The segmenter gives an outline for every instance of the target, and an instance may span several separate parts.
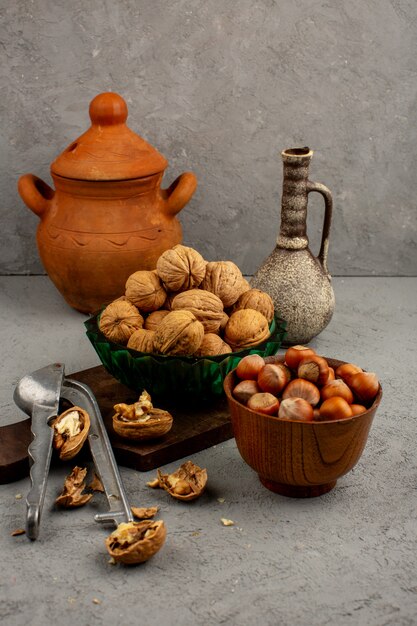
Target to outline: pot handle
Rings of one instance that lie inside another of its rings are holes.
[[[197,187],[197,177],[191,172],[185,172],[178,177],[166,190],[163,190],[163,194],[166,201],[167,212],[175,216],[189,201],[193,195]]]
[[[317,258],[326,273],[329,274],[327,266],[327,261],[329,242],[329,237],[332,215],[333,200],[331,191],[323,184],[309,181],[307,183],[307,193],[314,192],[314,191],[319,193],[323,196],[325,205],[325,210],[321,244],[320,250]]]
[[[48,208],[55,193],[55,191],[41,179],[31,174],[25,174],[19,178],[18,185],[18,191],[25,204],[37,215],[41,218]]]

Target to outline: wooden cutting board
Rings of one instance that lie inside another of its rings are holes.
[[[233,436],[226,398],[220,398],[211,403],[203,402],[193,405],[187,403],[186,398],[182,404],[174,405],[167,404],[159,407],[170,411],[174,419],[173,428],[163,438],[145,443],[130,442],[119,437],[114,431],[112,425],[113,405],[120,402],[131,403],[137,401],[137,394],[117,381],[100,365],[68,376],[88,385],[95,395],[107,429],[117,463],[130,468],[142,471],[148,471],[197,452],[229,439]],[[29,465],[27,449],[31,439],[30,422],[29,418],[14,424],[0,427],[0,483],[5,484],[29,475]]]

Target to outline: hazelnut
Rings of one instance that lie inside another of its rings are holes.
[[[288,419],[302,421],[312,421],[314,414],[313,408],[311,404],[302,398],[294,397],[290,397],[282,401],[279,408],[278,417],[282,419]]]
[[[266,415],[277,415],[278,410],[280,405],[279,400],[275,396],[270,393],[256,393],[250,397],[247,403],[247,407],[252,410]]]
[[[312,356],[316,354],[314,350],[305,346],[300,345],[296,345],[288,348],[285,354],[285,362],[289,368],[296,371],[301,360],[304,358]]]
[[[261,371],[265,364],[265,362],[262,356],[256,354],[252,354],[244,357],[240,360],[237,366],[236,370],[236,374],[240,379],[245,380],[256,380],[260,371]]]
[[[344,419],[352,417],[352,411],[351,407],[345,399],[341,397],[334,396],[324,401],[320,407],[319,411],[320,413],[319,421],[329,420],[333,420]]]
[[[348,403],[348,404],[352,404],[353,400],[353,396],[352,392],[346,383],[341,379],[337,379],[327,383],[322,387],[321,392],[321,397],[322,401],[323,401],[335,396],[344,398]]]
[[[278,364],[265,364],[259,373],[257,379],[258,385],[262,391],[271,393],[277,395],[282,391],[289,381],[288,369]]]
[[[321,386],[327,382],[329,375],[329,367],[326,359],[317,355],[313,355],[308,357],[303,358],[299,363],[297,372],[298,378],[302,378]]]
[[[319,403],[320,399],[320,391],[314,384],[309,381],[302,379],[294,379],[287,384],[282,395],[283,400],[292,397],[296,397],[301,398],[305,400],[310,403],[314,407]]]

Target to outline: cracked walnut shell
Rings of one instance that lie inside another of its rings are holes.
[[[116,530],[113,531],[105,541],[106,547],[110,555],[116,562],[120,562],[126,564],[136,564],[146,561],[159,551],[165,541],[166,535],[166,529],[164,521],[155,521],[129,522],[119,524]]]
[[[173,416],[167,411],[153,407],[149,412],[136,420],[125,420],[122,413],[116,413],[113,417],[113,427],[116,433],[120,436],[131,440],[142,441],[161,437],[171,430],[173,422]],[[116,405],[115,407],[122,405]]]
[[[163,474],[159,469],[157,470],[159,487],[167,491],[173,497],[180,500],[187,501],[193,500],[200,496],[204,491],[207,483],[207,473],[206,469],[202,469],[190,461],[187,461],[175,472],[171,474]]]
[[[94,494],[88,493],[82,493],[86,486],[85,480],[88,469],[75,466],[70,475],[66,477],[62,493],[56,498],[56,504],[64,508],[76,508],[84,505],[91,500]]]
[[[88,413],[83,409],[77,406],[73,406],[52,420],[51,425],[54,431],[53,440],[53,446],[59,453],[60,460],[70,460],[80,451],[88,435],[90,427],[90,418]]]
[[[207,262],[205,277],[201,285],[202,289],[212,292],[220,298],[225,308],[231,307],[243,292],[247,289],[241,272],[237,265],[230,261]]]
[[[224,337],[226,342],[232,347],[233,351],[236,351],[254,346],[266,340],[270,335],[268,320],[260,313],[253,309],[242,309],[233,313],[230,317],[225,329],[225,333]]]
[[[154,342],[154,350],[159,353],[169,355],[191,355],[198,349],[203,339],[204,333],[204,327],[191,312],[183,310],[171,311],[161,322],[155,331]]]
[[[271,323],[274,316],[274,305],[271,297],[265,292],[255,288],[254,289],[250,289],[240,295],[233,307],[232,311],[234,312],[238,310],[251,308],[258,311],[264,315],[269,323]]]
[[[128,277],[125,288],[125,295],[141,312],[149,312],[154,311],[162,307],[166,299],[166,292],[156,271],[141,270],[134,273]]]
[[[171,306],[172,310],[189,310],[203,325],[206,333],[210,333],[218,331],[223,317],[223,304],[219,297],[208,291],[201,289],[192,289],[179,293],[173,300]]]
[[[200,254],[192,248],[179,244],[161,254],[157,262],[157,272],[163,283],[168,291],[183,291],[197,287],[200,285],[205,275],[206,267],[206,262]]]
[[[100,316],[99,327],[101,331],[107,339],[116,343],[126,344],[133,332],[143,327],[143,318],[136,307],[128,301],[120,299],[109,304],[103,311]]]

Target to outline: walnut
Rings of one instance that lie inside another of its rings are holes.
[[[264,315],[252,309],[242,309],[233,313],[230,317],[225,329],[225,340],[232,348],[235,351],[255,346],[268,338],[270,334],[268,322]]]
[[[135,564],[147,561],[151,557],[158,552],[164,543],[166,536],[166,528],[163,521],[155,521],[129,522],[119,524],[116,530],[111,533],[105,542],[107,550],[112,558],[117,562],[121,562],[125,564]]]
[[[126,297],[139,309],[144,312],[154,311],[162,307],[166,298],[166,292],[156,271],[141,270],[136,272],[129,276],[126,283],[125,292]]]
[[[113,417],[113,427],[116,433],[124,438],[140,441],[157,438],[163,436],[171,429],[173,422],[173,417],[169,412],[161,409],[155,408],[152,403],[150,395],[144,390],[137,402],[131,405],[127,405],[123,403],[114,405],[115,414]]]
[[[229,316],[224,312],[222,317],[219,329],[219,332],[222,333],[224,332],[226,326],[229,319]]]
[[[83,409],[77,406],[74,406],[56,417],[51,423],[54,430],[53,443],[54,448],[59,452],[59,456],[61,460],[70,460],[80,451],[88,435],[90,427],[90,418],[88,413]]]
[[[157,471],[159,484],[159,487],[167,491],[174,498],[187,501],[195,499],[201,495],[204,491],[207,483],[207,473],[206,469],[202,469],[190,461],[187,461],[175,472],[171,474],[162,474],[160,470]]]
[[[223,303],[216,295],[208,291],[200,289],[193,289],[179,293],[172,302],[172,310],[186,310],[191,311],[194,315],[203,325],[206,333],[216,332],[219,328],[223,317]]]
[[[162,320],[170,311],[166,309],[161,309],[156,311],[151,312],[146,318],[144,322],[143,329],[150,330],[154,331]]]
[[[86,486],[85,481],[87,470],[76,466],[70,475],[65,480],[64,487],[62,493],[57,497],[56,502],[57,505],[65,508],[74,508],[82,506],[89,502],[94,494],[82,493]]]
[[[201,283],[205,275],[206,266],[206,262],[200,254],[192,248],[179,244],[161,254],[157,262],[157,270],[158,274],[168,291],[182,291],[198,287]]]
[[[271,297],[267,293],[257,289],[249,289],[241,295],[233,306],[232,311],[234,312],[238,310],[250,308],[258,311],[264,315],[268,321],[268,323],[271,323],[274,316],[274,305]]]
[[[222,301],[225,309],[232,306],[243,292],[246,289],[241,271],[233,262],[228,261],[207,262],[206,272],[201,288],[209,291],[217,295]]]
[[[160,353],[170,355],[191,355],[198,349],[202,341],[204,334],[204,327],[191,312],[183,310],[178,311],[171,311],[161,322],[155,332],[154,341],[154,350]]]
[[[223,340],[219,335],[212,333],[206,333],[203,338],[203,340],[198,350],[193,354],[198,357],[205,356],[213,356],[231,353],[232,351],[231,347],[226,343]]]
[[[150,330],[146,330],[143,328],[135,331],[130,337],[127,344],[127,347],[141,352],[148,353],[153,353],[153,344],[155,331]]]
[[[134,331],[143,327],[143,318],[136,307],[128,301],[120,300],[116,300],[108,305],[100,315],[99,328],[108,340],[122,344],[126,344],[129,338]]]

